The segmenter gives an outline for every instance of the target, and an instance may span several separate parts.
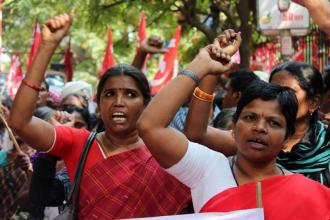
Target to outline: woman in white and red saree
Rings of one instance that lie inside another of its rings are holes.
[[[186,100],[193,95],[192,102],[198,102],[199,117],[203,124],[207,127],[207,120],[214,96],[212,92],[214,79],[229,69],[230,65],[229,61],[231,56],[237,51],[241,41],[240,33],[228,31],[223,35],[218,37],[214,43],[203,48],[189,65],[173,80],[160,91],[143,112],[138,122],[138,128],[141,136],[152,154],[167,171],[191,189],[193,203],[195,212],[223,212],[247,209],[262,208],[264,212],[264,219],[297,219],[292,214],[304,208],[298,215],[303,219],[326,219],[330,219],[330,190],[320,184],[300,175],[293,175],[289,172],[276,165],[276,159],[283,146],[284,141],[295,132],[295,123],[298,106],[294,92],[289,88],[260,81],[257,81],[247,88],[242,94],[233,118],[234,125],[232,132],[234,143],[229,143],[233,138],[216,139],[217,143],[223,141],[225,147],[229,144],[235,144],[237,148],[236,155],[227,159],[222,153],[216,152],[202,145],[191,142],[183,135],[167,127],[175,113]],[[155,113],[162,111],[161,117]],[[209,143],[213,141],[211,135]],[[259,200],[256,199],[257,191]],[[197,108],[196,105],[189,108]]]
[[[101,117],[106,131],[98,133],[92,144],[85,163],[80,187],[78,217],[80,219],[116,219],[131,218],[178,214],[190,201],[190,192],[188,187],[178,181],[163,169],[152,156],[140,137],[136,127],[136,123],[141,113],[151,98],[149,85],[147,79],[141,71],[130,65],[121,64],[107,70],[100,80],[97,90],[97,101]],[[67,33],[71,25],[72,19],[69,15],[61,15],[49,20],[43,25],[42,38],[38,51],[32,65],[18,91],[15,99],[10,118],[10,123],[18,135],[31,146],[38,150],[64,158],[70,180],[72,182],[81,152],[90,133],[86,130],[60,126],[55,126],[32,116],[35,108],[35,104],[45,71],[51,57],[61,40]],[[68,116],[63,114],[63,120],[69,120]]]

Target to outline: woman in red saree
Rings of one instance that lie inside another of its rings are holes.
[[[144,217],[175,214],[180,213],[190,200],[190,194],[189,189],[165,171],[152,156],[139,136],[136,126],[136,122],[151,97],[148,82],[143,73],[133,66],[121,64],[107,70],[100,80],[97,90],[97,101],[105,131],[98,133],[92,145],[87,157],[80,186],[78,219],[115,219]],[[69,15],[61,15],[49,20],[43,25],[42,40],[35,58],[27,74],[16,95],[10,117],[10,124],[21,138],[36,149],[63,158],[67,168],[70,181],[74,179],[74,173],[81,153],[90,131],[62,126],[55,126],[32,116],[35,109],[35,104],[44,74],[50,59],[61,40],[65,37],[71,25],[72,19]]]
[[[214,96],[197,87],[201,80],[205,81],[228,70],[230,66],[228,62],[230,58],[237,50],[241,41],[240,33],[228,32],[229,35],[219,36],[214,44],[206,46],[180,74],[158,93],[142,114],[138,122],[138,128],[141,136],[152,154],[167,171],[183,183],[191,188],[192,198],[195,212],[225,212],[263,207],[265,219],[330,219],[330,190],[318,183],[308,179],[299,174],[293,174],[276,166],[276,158],[282,147],[285,140],[295,132],[295,124],[297,109],[297,102],[294,92],[288,88],[259,81],[250,86],[242,95],[233,118],[234,125],[232,133],[235,143],[231,143],[232,138],[219,140],[226,146],[233,144],[237,145],[237,154],[233,157],[227,158],[221,153],[213,151],[202,145],[191,142],[183,135],[167,127],[168,123],[182,104],[193,94],[193,100],[203,103],[202,108],[210,108]],[[155,115],[162,110],[162,115]],[[201,120],[206,117],[200,115]],[[205,111],[205,116],[210,112]],[[203,121],[207,125],[207,120]]]

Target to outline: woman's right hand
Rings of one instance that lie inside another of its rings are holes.
[[[214,44],[221,48],[223,48],[225,52],[226,52],[231,56],[233,56],[238,50],[242,40],[240,32],[235,32],[235,31],[231,29],[228,29],[224,31],[223,34],[218,35],[214,41]]]
[[[138,48],[141,52],[153,54],[162,53],[166,53],[167,51],[167,49],[165,48],[163,48],[163,41],[161,37],[154,35],[152,35],[143,41],[140,47],[141,48]]]
[[[72,23],[72,17],[66,14],[62,14],[46,21],[43,25],[42,34],[42,43],[44,43],[48,45],[52,45],[57,46],[62,39],[66,36]]]

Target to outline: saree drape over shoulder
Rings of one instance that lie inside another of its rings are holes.
[[[266,220],[290,219],[309,220],[311,219],[326,220],[330,219],[330,189],[322,185],[299,174],[294,174],[287,176],[279,176],[268,179],[261,182],[262,207],[263,207]],[[241,186],[228,189],[216,195],[207,202],[202,209],[201,212],[227,212],[236,210],[251,209],[256,208],[257,204],[257,196],[256,183],[250,183]]]
[[[85,173],[81,186],[79,210],[82,218],[89,216],[89,219],[102,219],[125,218],[155,216],[166,215],[178,213],[184,208],[190,199],[190,190],[180,183],[162,169],[152,157],[147,148],[140,148],[135,150],[115,155],[95,165]],[[92,210],[93,216],[88,215]]]
[[[79,219],[115,219],[145,217],[178,214],[188,204],[191,199],[189,188],[182,184],[169,174],[159,165],[145,146],[118,154],[105,158],[102,154],[99,144],[94,140],[87,158],[80,187],[79,204],[78,215]],[[67,167],[70,179],[73,180],[73,174],[77,164],[80,153],[89,134],[89,131],[65,127],[56,127],[56,141],[49,153],[62,157]]]

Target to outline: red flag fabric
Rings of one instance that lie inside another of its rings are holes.
[[[13,55],[11,61],[11,66],[9,72],[7,76],[6,82],[6,86],[8,93],[11,97],[13,99],[14,99],[17,91],[21,82],[24,77],[23,73],[20,59],[18,55]]]
[[[72,56],[71,51],[71,40],[69,40],[68,45],[66,49],[65,56],[65,64],[67,77],[68,81],[72,81],[73,75],[73,69],[71,57]]]
[[[106,70],[115,65],[115,62],[113,52],[112,34],[112,31],[111,26],[108,30],[108,38],[106,50],[105,55],[103,61],[102,67],[99,73],[99,77],[103,77],[102,76]]]
[[[139,48],[144,40],[147,38],[146,27],[146,20],[144,12],[142,10],[141,15],[141,19],[139,27],[138,36],[137,48]]]
[[[27,68],[29,68],[31,63],[35,56],[40,43],[41,39],[40,27],[38,22],[36,22],[34,27],[33,38],[30,51],[29,54],[29,56],[27,60]]]
[[[143,42],[147,37],[146,26],[146,20],[145,15],[143,10],[141,13],[141,19],[139,27],[138,35],[137,48],[139,48]],[[142,72],[146,72],[146,65],[148,58],[149,60],[150,55],[148,54],[146,57],[146,58],[142,67]]]
[[[162,60],[159,65],[159,68],[153,79],[151,83],[151,90],[152,94],[156,94],[162,87],[174,77],[175,77],[175,71],[176,67],[175,64],[177,53],[178,44],[180,39],[181,31],[181,26],[178,26],[175,32],[173,37],[168,46],[167,51],[164,55]]]

